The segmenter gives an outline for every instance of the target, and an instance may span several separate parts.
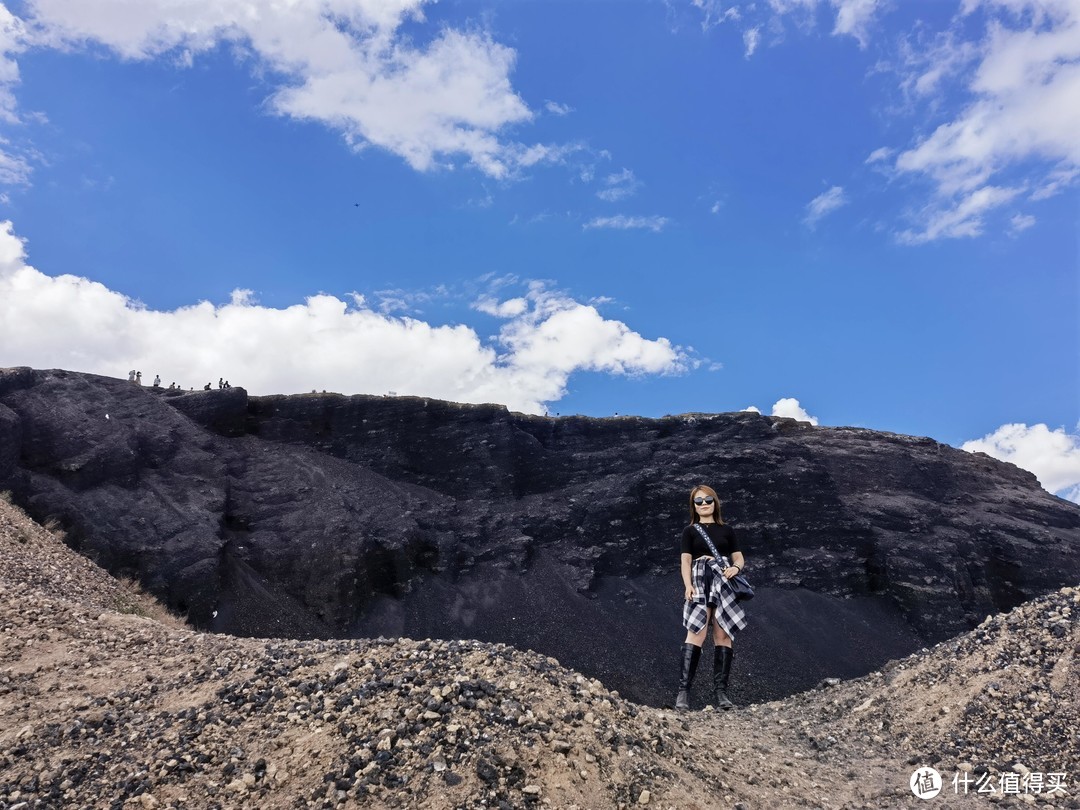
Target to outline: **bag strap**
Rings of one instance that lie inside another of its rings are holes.
[[[721,557],[707,532],[700,523],[694,523],[693,526],[701,535],[707,544],[718,564],[720,561]]]

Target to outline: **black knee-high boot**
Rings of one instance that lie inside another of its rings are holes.
[[[689,709],[688,695],[701,653],[701,647],[688,643],[683,643],[681,655],[681,667],[679,689],[676,704],[676,709]]]
[[[732,647],[717,645],[714,651],[714,671],[713,680],[715,706],[719,709],[731,709],[734,705],[728,697],[726,693],[733,654]]]

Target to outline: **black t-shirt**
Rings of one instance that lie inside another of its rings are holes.
[[[728,524],[699,524],[705,529],[717,550],[720,554],[731,558],[731,554],[741,550],[740,546],[733,530]],[[712,552],[698,530],[691,524],[684,528],[681,539],[681,553],[691,554],[694,559],[703,556],[713,556]]]

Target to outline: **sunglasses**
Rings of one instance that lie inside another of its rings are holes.
[[[701,496],[693,498],[693,503],[698,506],[703,505],[708,505],[714,503],[714,498],[711,496]]]

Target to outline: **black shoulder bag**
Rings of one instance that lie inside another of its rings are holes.
[[[735,593],[736,601],[748,601],[754,597],[754,590],[746,578],[742,575],[741,568],[739,573],[727,580],[729,585]],[[694,527],[701,535],[707,544],[715,559],[719,562],[721,557],[704,527],[699,523],[693,523]]]

